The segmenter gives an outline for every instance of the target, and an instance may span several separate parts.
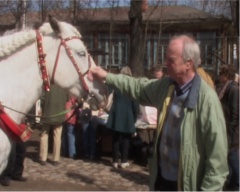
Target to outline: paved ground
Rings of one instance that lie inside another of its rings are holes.
[[[25,162],[24,176],[28,176],[28,181],[23,183],[23,182],[12,181],[11,186],[7,187],[0,186],[0,191],[148,191],[148,181],[149,175],[146,167],[134,163],[130,160],[130,167],[125,169],[114,169],[111,165],[111,158],[108,156],[104,156],[98,161],[91,162],[82,160],[83,159],[75,160],[62,157],[61,162],[58,166],[54,166],[50,163],[47,163],[47,165],[43,166],[38,163],[38,152],[39,140],[38,133],[35,131],[29,142],[28,140],[27,155]],[[51,155],[49,157],[51,160]]]

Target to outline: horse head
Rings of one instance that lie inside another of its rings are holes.
[[[50,82],[57,84],[61,87],[68,90],[71,94],[77,97],[81,97],[85,98],[90,95],[94,96],[95,100],[94,104],[103,107],[107,102],[107,97],[108,93],[106,85],[99,81],[91,81],[87,78],[87,74],[90,68],[96,66],[94,61],[88,52],[87,49],[81,39],[81,36],[77,29],[68,23],[59,21],[55,18],[49,15],[49,23],[45,23],[39,28],[39,32],[43,35],[42,43],[44,46],[44,50],[46,54],[46,65]]]
[[[17,136],[25,138],[27,128],[21,124],[24,119],[26,113],[31,109],[34,104],[41,96],[43,91],[42,84],[48,92],[50,83],[54,83],[67,90],[74,96],[86,98],[89,95],[94,95],[95,100],[100,107],[104,106],[107,102],[107,97],[108,93],[105,84],[99,81],[90,81],[87,76],[90,67],[96,66],[93,60],[89,54],[81,39],[81,36],[77,29],[68,23],[57,21],[54,17],[49,17],[49,23],[44,23],[38,30],[30,29],[26,29],[8,34],[0,38],[0,63],[1,67],[0,74],[0,110],[1,114],[0,129],[0,175],[7,165],[9,155],[11,147],[11,143],[10,134],[7,134],[7,129],[11,127],[15,132]]]

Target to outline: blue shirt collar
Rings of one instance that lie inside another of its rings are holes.
[[[190,81],[185,84],[181,86],[177,86],[179,85],[175,82],[174,81],[175,87],[176,96],[181,96],[182,95],[190,89],[192,85],[193,79],[193,77]]]
[[[179,87],[174,89],[180,89],[179,94],[182,94],[189,90],[189,93],[185,106],[189,108],[194,109],[196,107],[199,95],[199,93],[201,82],[201,77],[197,74],[195,74],[195,75],[192,80],[191,80],[187,83],[179,88]],[[175,81],[171,79],[170,80],[170,84],[175,84],[175,86],[177,85]]]

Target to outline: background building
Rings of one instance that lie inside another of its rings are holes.
[[[214,75],[218,74],[218,69],[221,64],[232,63],[238,66],[239,60],[239,36],[234,32],[232,22],[230,19],[222,15],[213,15],[188,6],[178,5],[172,6],[148,6],[142,13],[142,22],[141,26],[143,35],[143,57],[142,62],[143,68],[147,71],[158,62],[164,65],[165,54],[167,44],[171,36],[182,33],[189,34],[196,38],[201,48],[202,60],[203,67]],[[75,10],[73,6],[68,9],[58,9],[45,11],[29,11],[24,14],[24,20],[27,25],[33,25],[34,22],[40,22],[44,21],[48,14],[53,14],[57,19],[73,23],[78,28],[82,35],[84,41],[97,64],[107,69],[118,69],[125,65],[129,65],[130,45],[130,35],[129,13],[130,7],[87,8]],[[16,26],[16,17],[12,14],[4,12],[0,14],[0,31],[3,32]]]

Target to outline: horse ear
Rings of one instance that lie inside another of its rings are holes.
[[[36,21],[33,25],[33,29],[38,30],[39,30],[39,29],[42,24],[43,23],[37,22]]]
[[[60,29],[58,24],[58,20],[54,17],[50,15],[49,16],[49,22],[52,28],[55,33],[60,34]]]

